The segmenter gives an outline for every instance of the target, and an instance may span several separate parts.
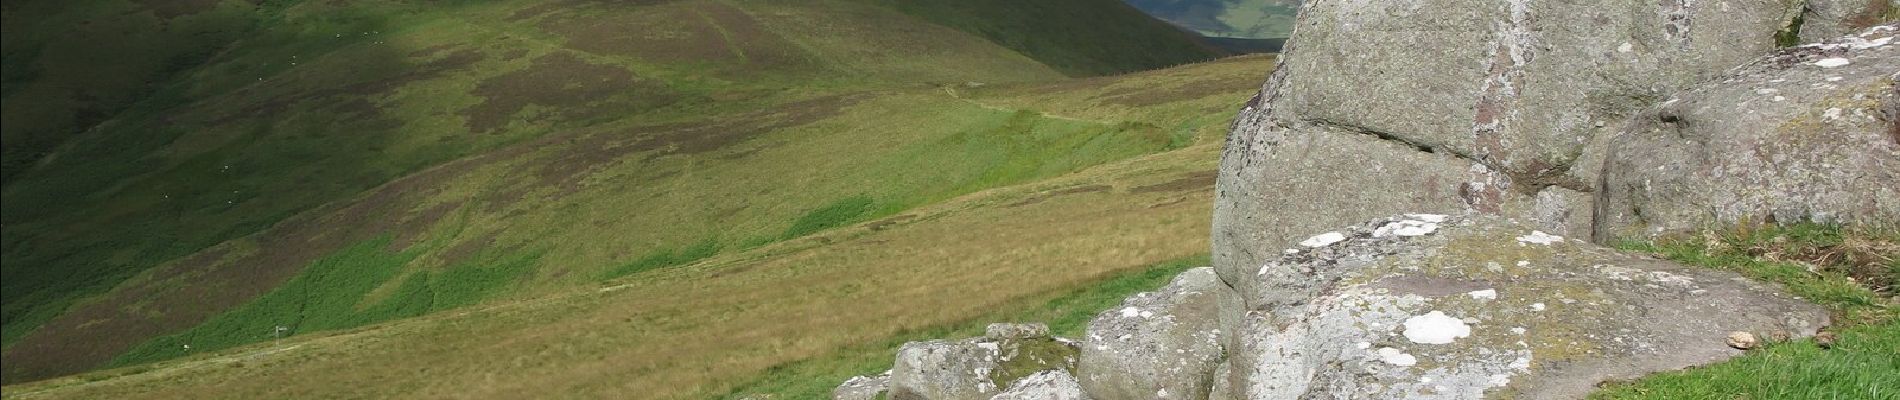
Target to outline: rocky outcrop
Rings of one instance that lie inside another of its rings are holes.
[[[891,370],[876,376],[858,376],[850,378],[832,391],[832,400],[874,400],[887,392],[891,375]]]
[[[1422,2],[1371,2],[1347,0],[1314,0],[1307,5],[1279,65],[1258,97],[1239,114],[1223,152],[1214,222],[1214,267],[1230,285],[1305,232],[1401,212],[1459,212],[1466,209],[1530,219],[1549,232],[1587,238],[1602,229],[1598,216],[1603,170],[1620,131],[1670,97],[1727,77],[1731,69],[1777,50],[1777,40],[1788,40],[1797,18],[1824,8],[1852,7],[1855,0],[1815,0],[1795,2],[1721,2],[1610,0],[1586,2],[1433,0]],[[1809,29],[1860,24],[1833,18],[1800,18]],[[1863,165],[1828,167],[1855,172]],[[1788,85],[1825,83],[1789,80]]]
[[[1215,370],[1224,360],[1219,328],[1218,297],[1228,291],[1211,269],[1204,267],[1185,271],[1160,290],[1128,297],[1119,307],[1105,311],[1092,320],[1082,343],[1078,368],[1081,384],[1094,398],[1102,400],[1175,399],[1205,399],[1211,387]]]
[[[954,341],[937,340],[907,343],[900,348],[889,380],[889,398],[896,400],[988,400],[1025,377],[1047,370],[1073,370],[1076,363],[1077,350],[1073,341],[1049,336],[1047,327],[1039,324],[991,324],[987,336]]]
[[[1804,10],[1799,21],[1790,21],[1789,29],[1802,43],[1817,42],[1852,34],[1879,23],[1900,20],[1900,0],[1806,0],[1801,3]]]
[[[1808,337],[1828,322],[1825,310],[1730,273],[1689,267],[1631,255],[1550,234],[1495,216],[1412,215],[1378,220],[1320,235],[1263,265],[1242,290],[1244,318],[1234,337],[1231,383],[1240,399],[1363,399],[1582,398],[1599,383],[1719,361],[1740,353],[1725,341],[1733,331]],[[1291,285],[1283,284],[1291,273],[1306,277]]]
[[[1900,221],[1900,85],[1900,31],[1889,25],[1828,42],[1787,49],[1735,69],[1721,80],[1689,89],[1631,120],[1627,129],[1611,141],[1603,171],[1597,237],[1606,238],[1695,229],[1747,220],[1778,222],[1813,221],[1838,223]]]
[[[1310,236],[1257,268],[1234,291],[1221,284],[1209,268],[1191,269],[1160,290],[1133,296],[1091,322],[1078,363],[1042,360],[1025,367],[1008,367],[1011,359],[1030,359],[1034,342],[1067,346],[1036,328],[993,327],[987,337],[954,342],[932,341],[904,345],[891,378],[891,399],[1365,399],[1582,398],[1602,382],[1717,362],[1742,353],[1764,337],[1779,340],[1813,335],[1829,321],[1825,310],[1733,273],[1692,267],[1626,253],[1549,233],[1505,217],[1472,213],[1463,215],[1408,214],[1380,219]]]

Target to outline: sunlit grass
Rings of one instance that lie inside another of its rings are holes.
[[[1654,375],[1634,382],[1614,384],[1592,397],[1603,399],[1900,399],[1900,340],[1900,319],[1896,319],[1892,285],[1900,274],[1900,231],[1887,228],[1850,228],[1805,224],[1788,226],[1743,227],[1697,237],[1663,239],[1655,242],[1626,242],[1619,247],[1654,253],[1671,260],[1693,265],[1735,271],[1754,279],[1781,284],[1794,294],[1828,308],[1835,316],[1831,348],[1824,348],[1811,339],[1769,343],[1736,359],[1710,366]],[[1869,287],[1887,290],[1884,296]]]

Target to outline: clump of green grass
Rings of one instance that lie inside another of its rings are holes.
[[[1834,315],[1836,340],[1826,349],[1808,339],[1773,343],[1730,361],[1706,367],[1654,375],[1634,382],[1613,384],[1592,397],[1599,399],[1820,399],[1900,399],[1900,347],[1900,323],[1891,296],[1900,266],[1900,231],[1884,228],[1851,228],[1806,224],[1769,227],[1746,226],[1726,232],[1645,242],[1626,242],[1617,247],[1653,253],[1686,264],[1734,271],[1754,279],[1782,284],[1792,293],[1830,309]]]
[[[678,250],[660,249],[629,263],[611,269],[603,278],[609,279],[626,276],[654,269],[687,264],[708,258],[718,254],[721,248],[720,244],[716,239],[708,238],[692,245]]]
[[[314,262],[299,275],[268,293],[234,310],[217,316],[187,331],[150,340],[112,360],[111,366],[131,365],[178,357],[193,353],[219,350],[301,333],[345,329],[473,304],[506,287],[535,267],[540,256],[538,252],[515,253],[494,262],[482,263],[471,262],[439,270],[410,273],[393,294],[374,302],[366,299],[377,288],[401,276],[407,264],[418,256],[418,251],[391,252],[388,248],[392,238],[387,235],[350,246]]]
[[[857,221],[869,211],[874,203],[873,199],[861,195],[841,199],[822,207],[815,209],[800,217],[787,229],[782,238],[794,238],[824,230],[843,226]]]
[[[825,356],[773,367],[765,374],[739,386],[724,398],[735,399],[754,394],[772,394],[779,398],[827,398],[832,389],[851,376],[877,374],[891,367],[896,350],[906,342],[931,339],[981,336],[989,323],[1009,321],[1046,323],[1054,336],[1076,337],[1081,335],[1096,314],[1119,304],[1125,298],[1136,293],[1155,290],[1166,284],[1184,270],[1208,264],[1208,256],[1201,255],[1166,262],[1120,274],[1083,286],[1053,292],[1046,296],[1023,299],[990,314],[953,324],[910,330],[882,340],[840,350]]]

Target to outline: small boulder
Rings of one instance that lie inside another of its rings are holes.
[[[995,323],[987,326],[985,337],[994,340],[1015,340],[1041,338],[1050,337],[1050,332],[1047,325],[1038,323]]]
[[[1726,338],[1727,346],[1740,350],[1747,350],[1752,349],[1759,345],[1759,340],[1751,333],[1743,331],[1730,332]]]
[[[937,340],[907,343],[900,348],[890,377],[889,395],[892,400],[983,400],[991,398],[1021,379],[1047,370],[1073,370],[1077,360],[1077,350],[1073,341],[1048,336],[1046,327],[1036,324],[995,324],[986,336],[953,341]]]
[[[1046,370],[1023,378],[1012,384],[1008,390],[991,398],[991,400],[1090,400],[1091,398],[1082,388],[1071,374],[1063,370]]]
[[[876,399],[887,390],[891,375],[891,371],[887,371],[882,374],[875,376],[854,376],[833,390],[832,400],[872,400]]]
[[[1224,358],[1219,331],[1218,295],[1226,289],[1211,268],[1202,267],[1185,271],[1160,290],[1129,297],[1120,306],[1101,313],[1091,323],[1081,345],[1081,356],[1077,371],[1083,387],[1096,398],[1103,400],[1204,399],[1209,394],[1213,374]]]

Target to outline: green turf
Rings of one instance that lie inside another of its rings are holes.
[[[130,365],[226,348],[307,332],[344,329],[471,304],[496,291],[504,289],[535,266],[538,252],[520,252],[499,257],[491,263],[470,263],[433,271],[421,271],[402,277],[403,267],[418,255],[416,251],[390,252],[390,237],[382,237],[356,244],[311,264],[302,274],[256,299],[184,332],[153,339],[113,360],[110,365]],[[399,278],[401,283],[394,292],[376,299],[369,299],[371,292]]]

